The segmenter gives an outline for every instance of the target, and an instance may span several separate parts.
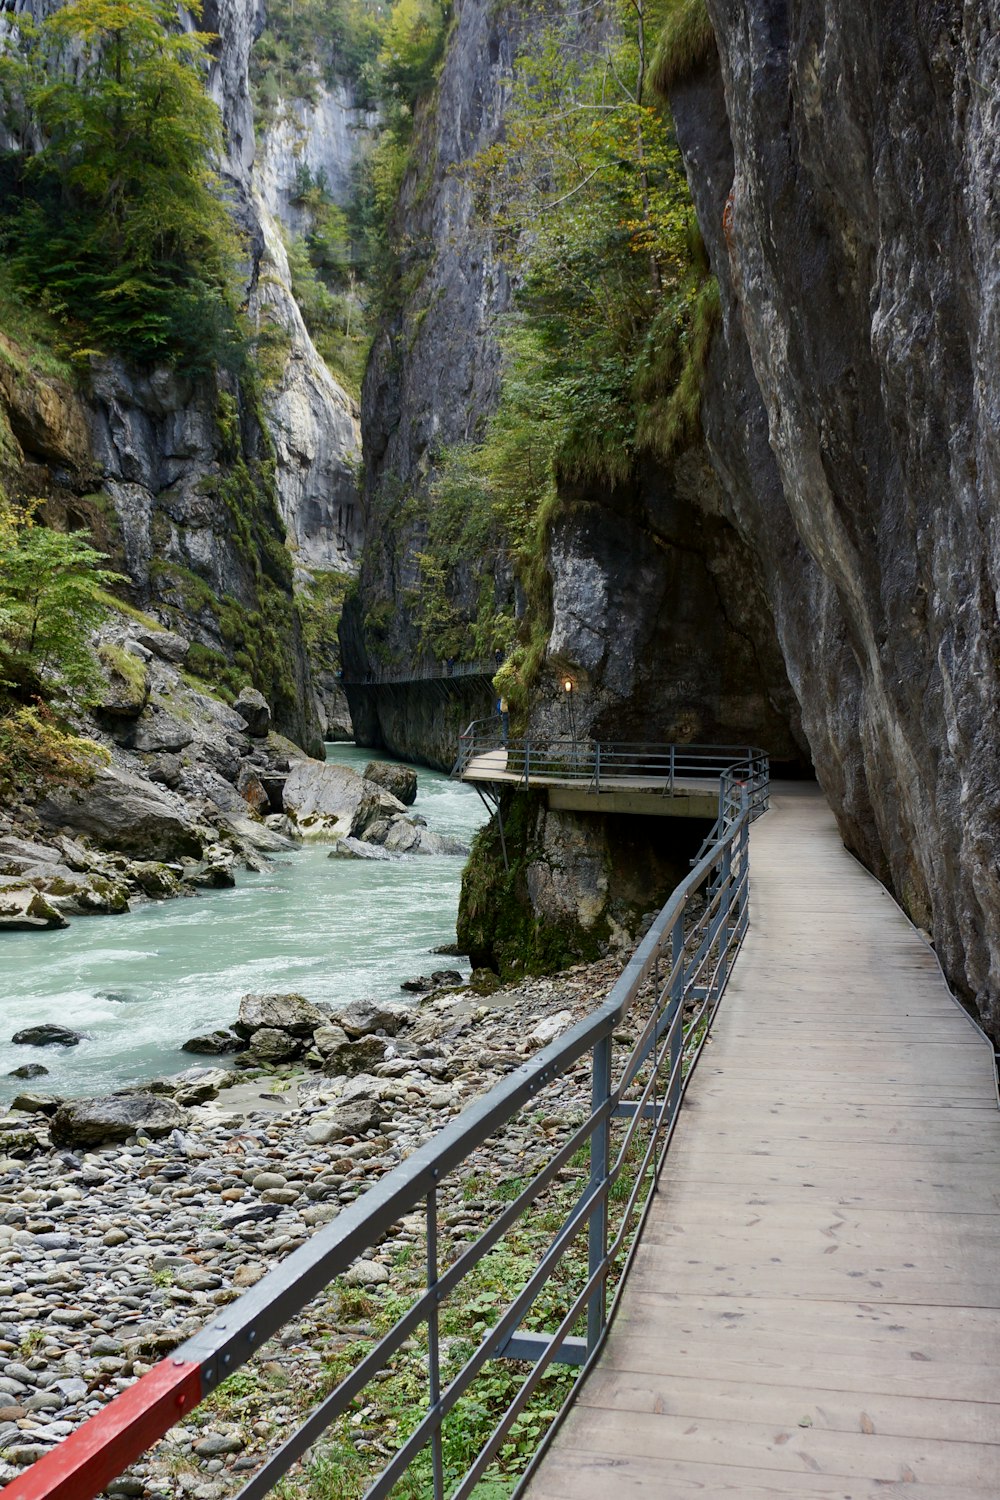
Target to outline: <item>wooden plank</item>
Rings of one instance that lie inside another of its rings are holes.
[[[895,1491],[880,1482],[868,1483],[802,1472],[798,1475],[728,1464],[711,1464],[660,1458],[631,1457],[627,1459],[567,1451],[556,1466],[547,1461],[527,1492],[533,1500],[647,1500],[687,1500],[687,1496],[705,1500],[736,1496],[738,1500],[779,1500],[785,1496],[800,1500],[882,1500]],[[913,1500],[971,1500],[965,1488],[922,1484]]]
[[[750,1387],[745,1380],[723,1381],[706,1377],[667,1378],[611,1369],[598,1369],[585,1381],[577,1402],[581,1408],[595,1407],[610,1411],[625,1410],[724,1421],[765,1423],[777,1427],[800,1425],[819,1430],[910,1437],[926,1437],[939,1440],[1000,1444],[1000,1405],[930,1397],[915,1399],[881,1392],[875,1385],[865,1393],[835,1391],[815,1392],[804,1402],[800,1386],[777,1383]]]
[[[800,1474],[805,1470],[830,1476],[879,1480],[886,1484],[905,1482],[961,1485],[996,1499],[1000,1449],[996,1444],[926,1438],[870,1435],[863,1432],[832,1432],[799,1427],[793,1406],[784,1425],[695,1419],[667,1414],[578,1408],[572,1425],[576,1451],[615,1456],[657,1458],[666,1453],[678,1459],[750,1465],[755,1462],[768,1469]]]

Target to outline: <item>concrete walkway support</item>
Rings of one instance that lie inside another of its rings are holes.
[[[880,885],[844,851],[825,801],[813,786],[773,786],[771,812],[751,832],[751,925],[705,1054],[694,1077],[615,1325],[600,1360],[525,1492],[529,1500],[723,1500],[886,1500],[995,1500],[1000,1493],[1000,1125],[992,1050],[948,993],[933,954]]]

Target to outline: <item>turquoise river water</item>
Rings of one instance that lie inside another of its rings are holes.
[[[5,1076],[23,1062],[41,1062],[50,1072],[31,1086],[65,1094],[84,1095],[215,1060],[182,1053],[179,1045],[190,1036],[235,1021],[241,994],[253,991],[295,991],[335,1006],[360,997],[400,998],[400,981],[436,967],[467,967],[463,961],[430,956],[433,947],[453,941],[463,859],[413,856],[390,862],[328,859],[329,846],[317,843],[279,857],[270,873],[239,873],[236,889],[201,893],[196,897],[139,905],[123,916],[74,918],[64,931],[5,934],[0,941],[0,1099],[7,1101],[24,1084]],[[426,768],[418,768],[418,795],[414,808],[433,829],[469,840],[486,817],[475,791]],[[73,1048],[13,1046],[9,1039],[21,1027],[53,1021],[85,1033],[85,1040]],[[373,752],[330,744],[327,758],[361,770]]]

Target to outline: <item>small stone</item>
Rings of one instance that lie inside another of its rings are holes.
[[[128,1242],[129,1235],[120,1229],[110,1229],[103,1237],[102,1243],[107,1247],[112,1248]]]
[[[12,1037],[12,1043],[23,1045],[50,1046],[48,1045],[77,1046],[84,1038],[83,1034],[57,1024],[47,1024],[23,1029]]]
[[[256,1191],[261,1192],[269,1189],[284,1188],[287,1182],[287,1178],[279,1173],[262,1172],[253,1177],[251,1185]]]
[[[388,1269],[379,1262],[368,1260],[360,1260],[344,1276],[344,1284],[355,1287],[372,1287],[388,1283],[390,1277]]]
[[[193,1451],[200,1457],[206,1458],[241,1452],[245,1445],[241,1438],[234,1434],[217,1434],[209,1433],[193,1444]]]

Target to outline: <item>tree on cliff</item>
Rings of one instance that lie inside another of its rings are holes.
[[[212,158],[222,145],[219,111],[204,89],[211,36],[177,31],[177,9],[163,0],[72,0],[39,26],[23,23],[7,37],[0,86],[19,117],[22,140],[41,140],[40,149],[18,162],[2,203],[6,235],[20,282],[68,326],[78,348],[90,341],[147,358],[178,353],[199,367],[211,363],[232,343],[234,320],[233,280],[239,245]]]
[[[41,694],[57,696],[69,689],[90,690],[101,678],[89,640],[92,631],[110,611],[105,589],[122,580],[120,575],[102,568],[107,558],[90,544],[88,532],[59,533],[37,521],[37,504],[18,508],[0,496],[0,697]]]

